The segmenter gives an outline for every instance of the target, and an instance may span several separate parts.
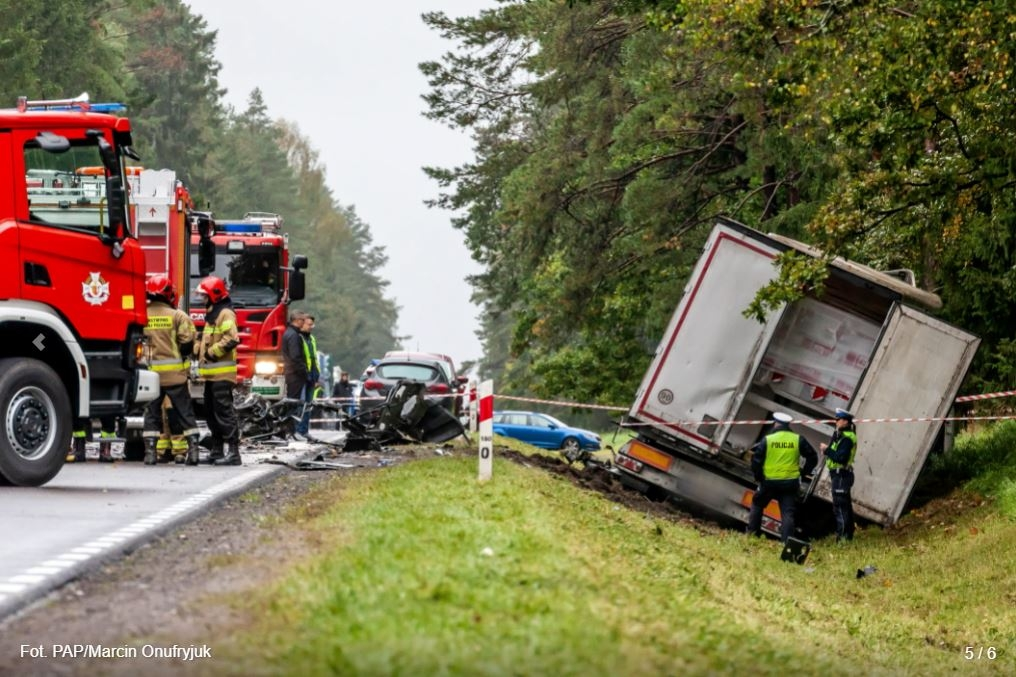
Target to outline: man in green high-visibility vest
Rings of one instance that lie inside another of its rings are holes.
[[[836,541],[852,540],[854,533],[854,521],[852,507],[851,489],[854,483],[853,465],[858,443],[853,413],[838,407],[835,411],[836,428],[829,443],[823,443],[820,447],[826,459],[826,466],[829,471],[832,491],[832,502],[836,525]]]
[[[790,430],[789,425],[793,418],[786,413],[778,412],[773,415],[774,425],[773,430],[754,446],[751,465],[758,488],[753,497],[747,529],[748,534],[760,535],[762,516],[765,507],[774,499],[778,501],[781,515],[781,541],[786,542],[794,533],[796,508],[802,473],[800,458],[805,457],[803,475],[810,475],[818,463],[817,453],[806,438]]]

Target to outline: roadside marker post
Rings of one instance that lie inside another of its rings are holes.
[[[479,470],[478,477],[479,481],[486,481],[492,478],[493,432],[493,411],[494,407],[493,386],[493,380],[488,380],[480,383],[478,392],[479,398],[478,414],[479,434]]]
[[[468,402],[469,424],[469,433],[476,433],[478,429],[477,406],[477,385],[476,381],[472,381],[469,383]]]

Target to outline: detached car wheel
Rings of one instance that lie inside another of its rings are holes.
[[[25,486],[40,486],[54,477],[60,470],[70,446],[71,432],[71,411],[69,398],[62,383],[52,368],[38,360],[22,358],[0,359],[0,476],[10,484]]]

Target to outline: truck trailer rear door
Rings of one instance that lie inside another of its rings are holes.
[[[871,362],[855,393],[852,410],[858,419],[900,418],[940,418],[947,415],[979,344],[978,338],[915,309],[897,304],[889,314],[884,331]],[[884,525],[893,524],[900,516],[942,424],[941,420],[926,422],[875,422],[858,424],[859,445],[855,461],[855,483],[852,492],[855,513]],[[824,480],[819,489],[820,495],[829,491]]]
[[[765,325],[742,315],[760,288],[778,275],[774,260],[780,250],[756,234],[721,223],[712,232],[637,394],[630,416],[658,427],[704,451],[716,452],[730,426],[713,426],[712,421],[721,421],[738,406],[784,310],[771,313]]]

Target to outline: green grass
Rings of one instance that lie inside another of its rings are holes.
[[[999,511],[1016,519],[1016,421],[1009,420],[986,428],[976,434],[958,437],[954,450],[933,459],[923,479],[926,483],[941,484],[964,483],[968,490],[984,494],[997,500]]]
[[[864,529],[848,547],[818,541],[805,567],[780,562],[778,544],[716,529],[704,531],[632,511],[540,471],[496,458],[493,481],[477,483],[475,458],[440,458],[334,479],[314,501],[332,505],[309,522],[323,546],[313,559],[298,562],[270,588],[234,601],[252,622],[216,647],[216,668],[231,664],[236,674],[359,675],[647,675],[752,673],[773,674],[1011,674],[1016,667],[1016,524],[992,503],[965,492],[926,506],[893,530]],[[996,648],[996,660],[967,661],[962,656],[966,646]],[[877,574],[856,580],[855,570],[871,563]]]

